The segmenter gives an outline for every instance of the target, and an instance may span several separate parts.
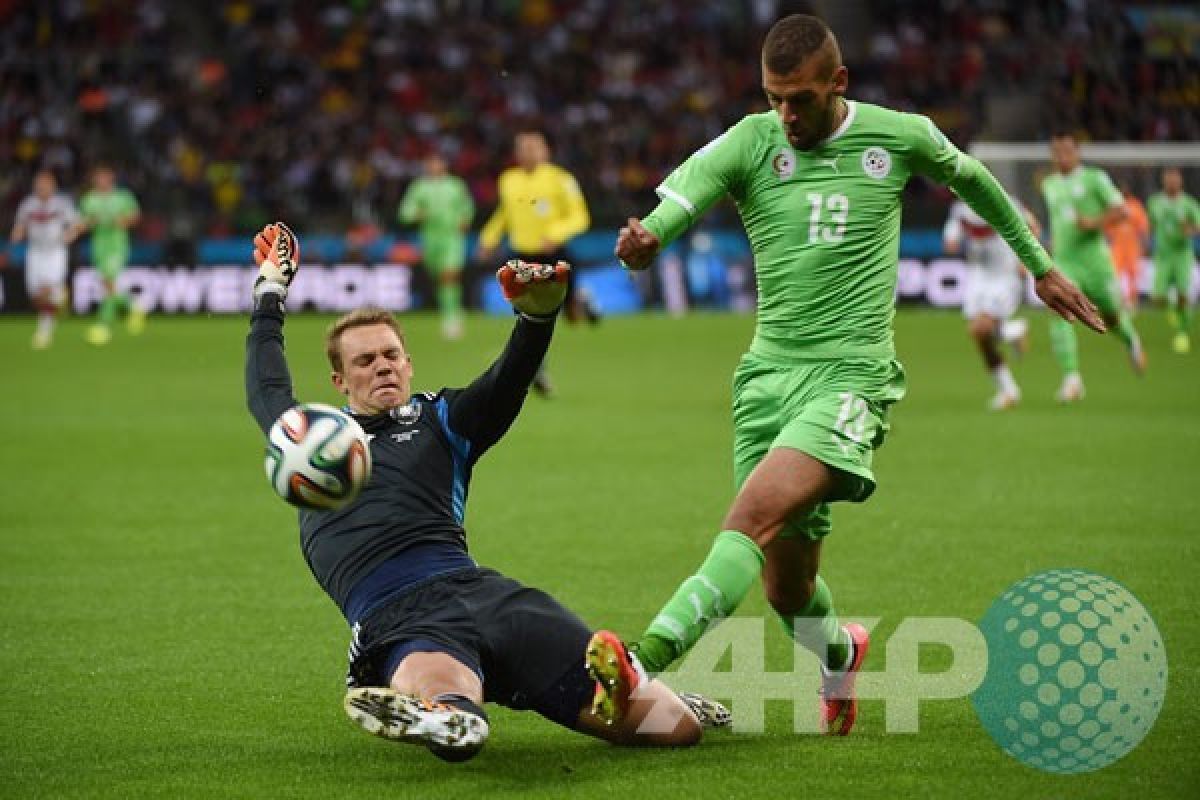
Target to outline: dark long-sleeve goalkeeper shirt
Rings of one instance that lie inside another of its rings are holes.
[[[301,551],[316,579],[352,624],[386,599],[436,575],[475,567],[467,552],[464,511],[472,468],[479,457],[505,434],[520,411],[529,386],[550,344],[554,323],[519,318],[501,357],[467,387],[413,395],[408,403],[385,413],[370,416],[354,415],[369,436],[373,476],[353,503],[333,511],[299,511]],[[284,309],[275,294],[265,294],[252,314],[246,353],[245,381],[248,406],[262,431],[267,432],[281,413],[296,404],[284,351]]]

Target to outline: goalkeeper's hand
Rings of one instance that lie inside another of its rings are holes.
[[[566,295],[568,276],[572,266],[562,260],[553,265],[529,262],[513,259],[500,268],[496,274],[506,299],[510,301],[516,311],[525,316],[546,319],[554,316],[562,305]]]
[[[254,238],[254,259],[259,268],[259,273],[254,285],[254,295],[256,299],[266,292],[276,293],[282,298],[286,298],[287,290],[299,267],[300,256],[298,238],[283,222],[276,222],[265,226]]]

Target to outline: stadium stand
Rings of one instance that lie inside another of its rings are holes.
[[[844,42],[855,97],[928,113],[962,145],[978,137],[1036,139],[1065,117],[1098,139],[1195,141],[1200,135],[1200,66],[1195,48],[1155,23],[1151,5],[1079,0],[936,0],[846,0],[842,2],[569,0],[402,0],[326,2],[229,0],[213,6],[157,0],[87,3],[78,0],[0,1],[0,159],[15,167],[0,174],[0,216],[10,220],[36,166],[55,167],[67,187],[80,187],[91,161],[113,160],[147,210],[138,237],[186,252],[197,237],[245,233],[280,215],[304,230],[390,229],[397,200],[429,146],[442,147],[484,210],[493,204],[494,177],[507,162],[514,125],[541,124],[554,140],[557,159],[578,172],[599,225],[649,207],[662,170],[704,143],[748,110],[763,108],[755,56],[763,31],[778,15],[795,11],[824,12]],[[925,224],[941,219],[948,197],[933,193],[914,212]]]

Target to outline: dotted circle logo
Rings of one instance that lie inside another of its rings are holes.
[[[989,647],[987,677],[972,696],[973,707],[986,730],[1007,753],[1030,766],[1054,773],[1078,773],[1102,769],[1130,752],[1148,734],[1162,706],[1166,690],[1167,660],[1163,638],[1146,608],[1126,588],[1109,578],[1079,570],[1059,569],[1031,575],[1009,588],[988,610],[979,625]]]

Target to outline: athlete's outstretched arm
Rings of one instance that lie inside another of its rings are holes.
[[[529,388],[544,358],[550,343],[557,314],[565,296],[568,267],[563,261],[556,265],[528,265],[513,261],[501,268],[497,276],[519,316],[503,353],[484,373],[450,401],[449,420],[451,429],[471,441],[471,459],[475,459],[504,435],[520,411]]]
[[[493,364],[450,402],[449,417],[450,427],[471,441],[471,455],[474,460],[505,434],[519,413],[530,385],[548,349],[554,326],[554,317],[539,322],[519,316],[504,350]]]
[[[958,173],[947,183],[963,200],[992,226],[1013,249],[1020,260],[1035,276],[1037,293],[1046,305],[1068,321],[1079,321],[1098,332],[1105,332],[1105,325],[1097,309],[1073,283],[1054,267],[1052,261],[996,179],[985,166],[972,157],[964,154],[959,156]]]
[[[266,293],[257,299],[251,318],[251,329],[246,342],[245,381],[247,405],[261,429],[266,433],[281,414],[296,403],[284,351],[283,327],[284,317],[282,298],[275,293]]]
[[[755,163],[760,142],[751,117],[747,117],[693,154],[670,174],[656,190],[661,202],[652,212],[640,220],[631,217],[621,229],[613,252],[627,268],[638,270],[648,267],[660,251],[680,236],[724,195],[736,192],[751,164]]]
[[[259,266],[259,274],[254,287],[255,306],[251,316],[251,328],[246,345],[245,382],[247,405],[261,429],[266,433],[282,412],[296,404],[284,351],[283,327],[284,321],[284,298],[299,265],[299,244],[293,233],[281,222],[266,226],[256,237],[254,257]]]

